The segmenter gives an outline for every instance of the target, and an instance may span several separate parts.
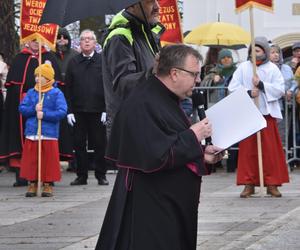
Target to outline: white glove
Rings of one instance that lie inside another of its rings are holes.
[[[102,112],[101,117],[101,122],[105,125],[107,117],[107,113],[106,112]]]
[[[68,124],[72,126],[73,127],[76,122],[75,117],[73,113],[71,113],[67,115],[67,118]]]

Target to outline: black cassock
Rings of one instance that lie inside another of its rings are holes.
[[[203,161],[203,148],[198,142],[183,111],[180,109],[178,97],[164,86],[155,76],[151,76],[147,81],[138,85],[124,102],[115,119],[107,151],[107,158],[113,161],[119,169],[112,194],[102,227],[96,248],[98,250],[191,250],[196,249],[197,231],[197,214],[200,194],[201,176],[210,173]]]
[[[25,120],[19,113],[18,108],[21,101],[29,89],[34,87],[35,81],[34,71],[38,64],[38,55],[33,55],[31,51],[26,48],[24,48],[15,58],[9,70],[5,84],[7,91],[6,99],[4,105],[4,109],[2,121],[2,127],[0,133],[0,161],[10,158],[20,158],[21,156],[24,140],[23,132],[25,128]],[[61,159],[73,157],[72,147],[70,133],[68,129],[66,118],[60,122],[60,129],[59,146]],[[63,90],[63,84],[61,81],[61,74],[55,58],[52,53],[48,52],[44,49],[42,51],[42,64],[50,60],[55,72],[55,79],[58,83],[58,87]]]

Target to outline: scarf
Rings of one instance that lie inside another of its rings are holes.
[[[266,55],[265,53],[264,55],[260,56],[256,56],[256,66],[258,66],[268,62],[269,60]],[[249,58],[252,63],[252,58],[251,53],[248,58]]]
[[[48,82],[42,85],[41,86],[41,92],[43,93],[47,92],[53,88],[53,83],[56,81],[54,80],[49,80]],[[36,83],[34,87],[34,88],[38,93],[39,91],[39,83]]]
[[[236,69],[236,65],[237,64],[233,63],[230,65],[225,67],[225,66],[221,64],[217,64],[217,68],[221,76],[225,77],[225,78],[229,77],[233,74]]]

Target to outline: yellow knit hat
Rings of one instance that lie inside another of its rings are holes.
[[[55,73],[53,68],[50,64],[44,63],[46,64],[42,64],[35,69],[34,73],[37,77],[38,76],[40,72],[41,73],[41,77],[42,76],[49,80],[53,80],[54,78]]]

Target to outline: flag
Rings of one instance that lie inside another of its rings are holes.
[[[181,27],[181,19],[179,13],[177,4],[177,0],[159,0],[160,8],[160,22],[165,26],[166,30],[160,38],[162,45],[168,44],[183,43],[183,39]]]
[[[256,7],[265,10],[269,11],[273,11],[273,0],[236,0],[236,12],[240,12],[246,9],[252,7]]]
[[[40,40],[44,43],[48,45],[52,50],[55,50],[55,47],[58,29],[58,25],[54,24],[49,24],[39,25],[39,22],[43,13],[44,8],[46,4],[47,0],[22,0],[21,4],[20,27],[20,43],[23,44],[27,42],[35,39]]]

